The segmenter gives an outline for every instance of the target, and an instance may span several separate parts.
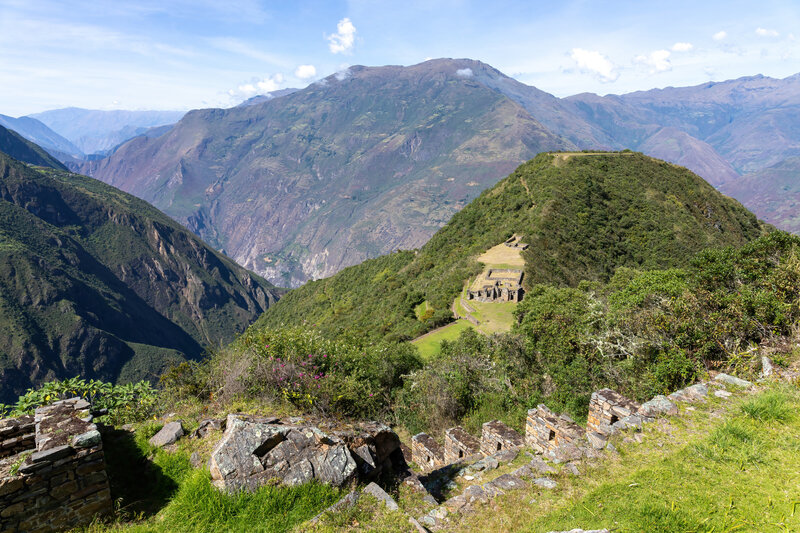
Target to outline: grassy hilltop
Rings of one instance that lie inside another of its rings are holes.
[[[684,168],[633,152],[596,154],[541,154],[481,195],[458,213],[418,251],[403,251],[373,259],[293,291],[261,317],[256,328],[308,323],[334,335],[343,331],[373,339],[410,339],[451,320],[450,306],[467,279],[481,271],[477,256],[517,232],[531,247],[524,253],[526,286],[542,282],[574,287],[582,280],[607,281],[618,267],[653,269],[685,266],[694,254],[709,247],[744,244],[765,232],[763,226],[739,203],[718,193],[713,187]],[[426,300],[435,310],[425,322],[418,320],[413,309]]]

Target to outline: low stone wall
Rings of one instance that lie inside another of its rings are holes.
[[[59,531],[89,523],[96,515],[111,512],[112,501],[107,477],[100,433],[92,422],[88,402],[74,397],[37,410],[34,417],[4,420],[0,424],[1,428],[15,427],[30,445],[26,450],[16,445],[17,453],[0,459],[0,532],[40,532]],[[27,437],[31,418],[35,425],[34,441]]]
[[[15,455],[35,447],[35,430],[34,417],[29,415],[18,418],[11,418],[0,421],[0,459],[10,456]]]
[[[596,432],[605,435],[613,432],[612,425],[621,420],[638,412],[640,407],[639,404],[629,399],[610,389],[606,388],[592,393],[589,408],[587,420],[587,430]]]
[[[526,443],[539,453],[556,453],[561,449],[569,447],[582,445],[585,440],[585,430],[564,415],[559,416],[541,403],[537,408],[528,411],[526,422]]]
[[[482,424],[481,451],[484,455],[491,455],[499,451],[520,448],[524,445],[524,440],[522,436],[510,427],[497,420],[488,422]]]
[[[411,442],[412,457],[414,462],[425,472],[438,468],[444,464],[444,455],[440,446],[434,439],[427,434],[420,433],[413,436]]]
[[[458,426],[445,431],[444,459],[447,464],[452,463],[480,453],[480,443],[477,438],[468,433],[462,427]]]

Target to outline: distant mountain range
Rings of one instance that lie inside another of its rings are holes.
[[[174,124],[186,113],[182,111],[159,111],[91,110],[71,107],[32,114],[27,117],[38,120],[74,144],[84,154],[94,154],[106,152],[132,138],[146,133],[150,128]]]
[[[4,127],[17,133],[29,141],[34,143],[52,155],[60,160],[71,160],[75,158],[79,158],[83,156],[81,150],[65,138],[53,131],[43,123],[33,118],[27,117],[22,117],[16,118],[4,115],[0,115],[0,126]]]
[[[0,402],[8,401],[32,385],[55,378],[80,377],[127,381],[154,378],[169,364],[200,356],[206,347],[229,342],[274,302],[284,292],[214,251],[168,217],[137,198],[92,179],[51,168],[31,168],[0,151]],[[12,152],[40,166],[44,162],[18,137],[0,128],[0,150]]]
[[[408,67],[354,67],[289,94],[254,99],[237,108],[191,111],[168,132],[156,138],[138,137],[127,142],[106,159],[81,164],[79,170],[147,200],[247,267],[284,286],[295,286],[395,249],[419,247],[460,208],[515,167],[541,151],[565,149],[633,149],[686,166],[716,186],[733,191],[758,212],[771,212],[748,203],[750,197],[732,186],[745,173],[755,172],[800,154],[800,75],[780,80],[758,76],[692,87],[659,89],[616,96],[582,94],[562,99],[521,83],[478,61],[439,59]]]

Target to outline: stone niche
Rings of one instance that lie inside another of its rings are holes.
[[[444,455],[440,446],[430,435],[424,433],[420,433],[413,436],[411,445],[413,462],[419,466],[423,472],[428,472],[444,465]]]
[[[0,421],[0,441],[4,456],[0,461],[0,532],[41,532],[60,531],[88,524],[96,516],[112,511],[112,501],[105,466],[101,435],[92,420],[89,403],[79,398],[71,398],[37,409],[34,415]]]
[[[399,437],[387,426],[375,422],[341,427],[314,425],[282,420],[277,418],[232,414],[227,417],[224,434],[211,454],[210,467],[213,483],[217,488],[231,492],[242,490],[253,491],[265,484],[276,481],[286,485],[297,485],[314,480],[340,487],[358,480],[371,480],[388,471],[401,472],[407,468],[400,446]]]
[[[458,426],[445,431],[444,451],[444,459],[447,464],[453,463],[475,455],[480,454],[480,443],[477,438],[467,433],[462,427]]]
[[[613,424],[629,416],[637,413],[640,408],[639,404],[629,399],[610,389],[606,388],[592,393],[587,421],[587,430],[595,432],[603,435],[608,435],[614,432]]]
[[[482,425],[481,448],[481,452],[485,455],[491,455],[503,450],[516,449],[521,448],[524,444],[524,439],[520,434],[508,426],[497,420],[487,422]]]
[[[579,448],[584,445],[585,435],[585,430],[565,415],[557,415],[542,403],[537,408],[528,410],[526,422],[526,443],[540,453],[547,453],[551,455],[557,455],[561,452],[574,448]]]

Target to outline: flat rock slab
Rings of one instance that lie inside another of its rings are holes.
[[[184,433],[183,427],[180,421],[173,421],[164,425],[162,429],[149,440],[149,443],[154,446],[161,447],[175,443]]]
[[[526,486],[526,483],[518,477],[508,474],[504,474],[486,484],[499,488],[504,491],[520,489]]]
[[[674,401],[691,402],[704,400],[709,394],[708,386],[702,383],[698,383],[675,392],[669,395],[669,399]]]
[[[744,388],[749,388],[753,384],[749,381],[732,376],[724,373],[720,373],[715,377],[715,381],[734,386]]]
[[[557,487],[557,483],[553,480],[548,478],[537,478],[532,482],[536,485],[542,488],[550,489],[554,489]]]
[[[383,503],[388,510],[393,511],[399,510],[399,507],[395,500],[379,486],[375,483],[371,482],[361,491],[365,494],[368,494],[376,498],[379,502]]]
[[[732,396],[732,393],[729,392],[724,390],[717,390],[714,392],[714,396],[721,398],[726,399]]]
[[[676,404],[664,395],[658,395],[640,406],[639,413],[649,417],[653,417],[661,415],[678,415],[678,408]]]

